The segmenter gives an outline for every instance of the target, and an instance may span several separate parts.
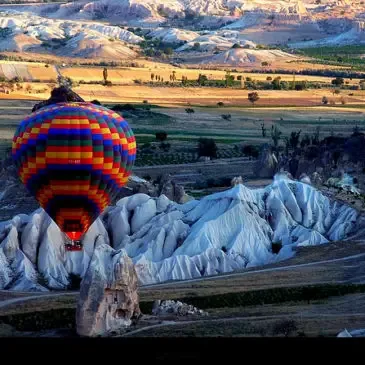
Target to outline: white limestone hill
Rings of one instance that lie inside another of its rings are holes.
[[[90,31],[86,32],[81,32],[72,37],[60,50],[53,52],[61,56],[65,54],[72,57],[96,58],[115,59],[121,58],[124,59],[133,58],[137,56],[136,52],[129,48],[127,43],[116,40],[112,40],[108,37],[104,36],[97,32]]]
[[[329,46],[361,45],[365,43],[365,21],[359,21],[354,23],[351,29],[338,35],[332,36],[318,40],[302,42],[291,43],[290,46],[294,48],[320,47]]]
[[[182,280],[229,272],[240,269],[277,262],[295,255],[293,248],[299,246],[326,244],[330,241],[351,239],[354,234],[365,227],[365,220],[351,207],[329,199],[309,184],[291,180],[285,175],[277,175],[271,184],[264,188],[250,189],[240,183],[228,190],[182,204],[173,203],[163,195],[156,199],[144,194],[136,194],[122,199],[95,221],[83,239],[84,249],[78,252],[65,252],[64,238],[58,227],[43,210],[39,209],[29,216],[20,214],[9,221],[0,223],[0,289],[29,290],[66,289],[69,283],[71,274],[83,276],[87,270],[94,248],[101,244],[108,244],[117,249],[123,249],[133,261],[141,284],[159,283],[169,280]],[[272,252],[272,243],[282,243],[282,248],[278,254]]]
[[[252,0],[248,1],[244,0],[167,0],[163,1],[159,0],[97,0],[99,1],[85,2],[81,1],[72,3],[62,4],[52,7],[48,6],[48,12],[50,16],[59,18],[66,17],[73,18],[78,17],[82,19],[103,19],[128,21],[135,20],[150,20],[163,21],[167,19],[178,18],[184,18],[187,12],[196,16],[225,17],[237,17],[246,11],[251,10],[258,10],[274,12],[283,12],[287,14],[305,14],[307,10],[302,0]]]
[[[13,36],[5,39],[0,39],[0,51],[15,52],[19,52],[31,50],[34,47],[39,46],[42,42],[39,40],[28,35],[24,34],[17,34]]]
[[[83,57],[127,58],[136,56],[136,53],[128,47],[136,45],[144,39],[120,27],[95,22],[70,21],[45,18],[28,12],[6,11],[0,13],[0,28],[6,29],[6,33],[3,33],[0,37],[0,51],[14,51],[31,50],[35,52],[45,52],[55,54]]]
[[[295,55],[278,50],[263,50],[239,48],[235,48],[212,56],[201,62],[204,64],[208,64],[232,66],[244,66],[261,65],[262,62],[288,61],[298,59]]]
[[[193,40],[199,37],[199,33],[192,31],[182,29],[172,28],[167,28],[159,27],[155,29],[148,33],[149,36],[160,39],[162,42],[171,43],[178,43],[184,41],[188,42]]]

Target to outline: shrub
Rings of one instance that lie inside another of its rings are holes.
[[[329,101],[327,97],[325,96],[323,96],[322,99],[322,104],[327,105]]]
[[[272,253],[277,254],[279,253],[282,247],[282,241],[275,241],[277,242],[272,242],[271,246],[272,252]]]
[[[68,289],[71,290],[76,290],[80,289],[80,284],[82,280],[82,278],[78,275],[74,274],[70,274],[69,276],[69,280]]]
[[[226,120],[230,121],[231,119],[231,115],[229,114],[224,114],[220,116],[225,120]]]
[[[164,141],[167,139],[167,133],[165,132],[157,132],[156,135],[156,140],[163,142]]]
[[[250,92],[252,93],[248,93],[248,99],[254,106],[254,103],[260,99],[260,98],[257,92]]]
[[[242,153],[247,156],[250,156],[256,158],[259,156],[259,148],[257,146],[251,145],[247,145],[242,148]]]
[[[219,107],[223,107],[224,105],[224,103],[222,102],[218,102],[217,105]]]
[[[216,158],[217,156],[217,151],[218,149],[214,140],[209,138],[199,138],[198,143],[198,153],[199,157],[204,156]]]
[[[286,337],[288,337],[292,332],[297,331],[297,327],[295,321],[293,320],[284,320],[280,322],[279,322],[274,326],[273,331],[273,335],[277,335],[282,334]]]
[[[171,144],[169,143],[162,142],[159,147],[161,147],[159,148],[165,152],[168,152],[170,150]]]

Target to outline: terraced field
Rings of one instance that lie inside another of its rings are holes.
[[[22,79],[25,81],[36,81],[34,80],[44,81],[57,80],[57,72],[55,66],[51,65],[47,67],[43,64],[22,63],[18,63],[0,62],[0,77],[3,77],[9,80],[13,79],[17,77]]]

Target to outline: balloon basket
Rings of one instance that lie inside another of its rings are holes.
[[[81,251],[83,248],[81,241],[77,240],[69,240],[65,243],[65,247],[66,251]]]

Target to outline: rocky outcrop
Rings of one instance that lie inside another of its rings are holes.
[[[158,197],[162,195],[166,196],[169,200],[179,203],[184,203],[187,196],[185,192],[184,187],[175,183],[170,175],[168,174],[162,176],[160,180],[154,183],[141,179],[130,180],[127,186],[131,189],[131,193],[140,193],[149,195],[151,197]],[[119,200],[120,199],[121,195],[118,195]]]
[[[152,314],[156,316],[163,316],[171,314],[178,316],[185,316],[192,315],[207,316],[208,313],[191,305],[179,301],[169,300],[160,301],[162,300],[155,300],[153,307]]]
[[[73,286],[73,276],[83,278],[88,270],[95,249],[103,243],[117,250],[123,249],[134,263],[140,285],[144,285],[173,280],[183,280],[218,274],[255,266],[274,263],[292,256],[294,247],[321,244],[331,241],[350,239],[365,227],[365,221],[358,211],[347,205],[334,201],[307,183],[292,180],[286,172],[275,176],[274,181],[264,188],[251,188],[239,183],[230,189],[182,204],[177,204],[163,195],[158,198],[153,198],[145,194],[136,194],[119,200],[116,205],[107,209],[92,225],[82,240],[83,250],[74,252],[66,251],[64,236],[54,223],[41,208],[31,215],[19,215],[6,222],[0,222],[0,262],[0,285],[8,289],[36,287],[37,283],[48,288],[64,290]],[[283,246],[278,254],[273,252],[271,243],[281,241]],[[37,280],[32,268],[40,275],[42,280]]]
[[[257,177],[264,178],[272,178],[277,170],[278,162],[277,158],[275,155],[272,151],[269,145],[264,145],[261,150],[257,161],[254,168],[254,173]]]
[[[87,336],[91,337],[108,335],[122,332],[132,324],[132,319],[139,317],[141,313],[139,307],[139,302],[137,290],[137,285],[138,279],[132,261],[123,249],[116,251],[107,245],[101,244],[95,250],[89,267],[81,283],[80,295],[77,307],[76,319],[77,333],[82,336]]]

